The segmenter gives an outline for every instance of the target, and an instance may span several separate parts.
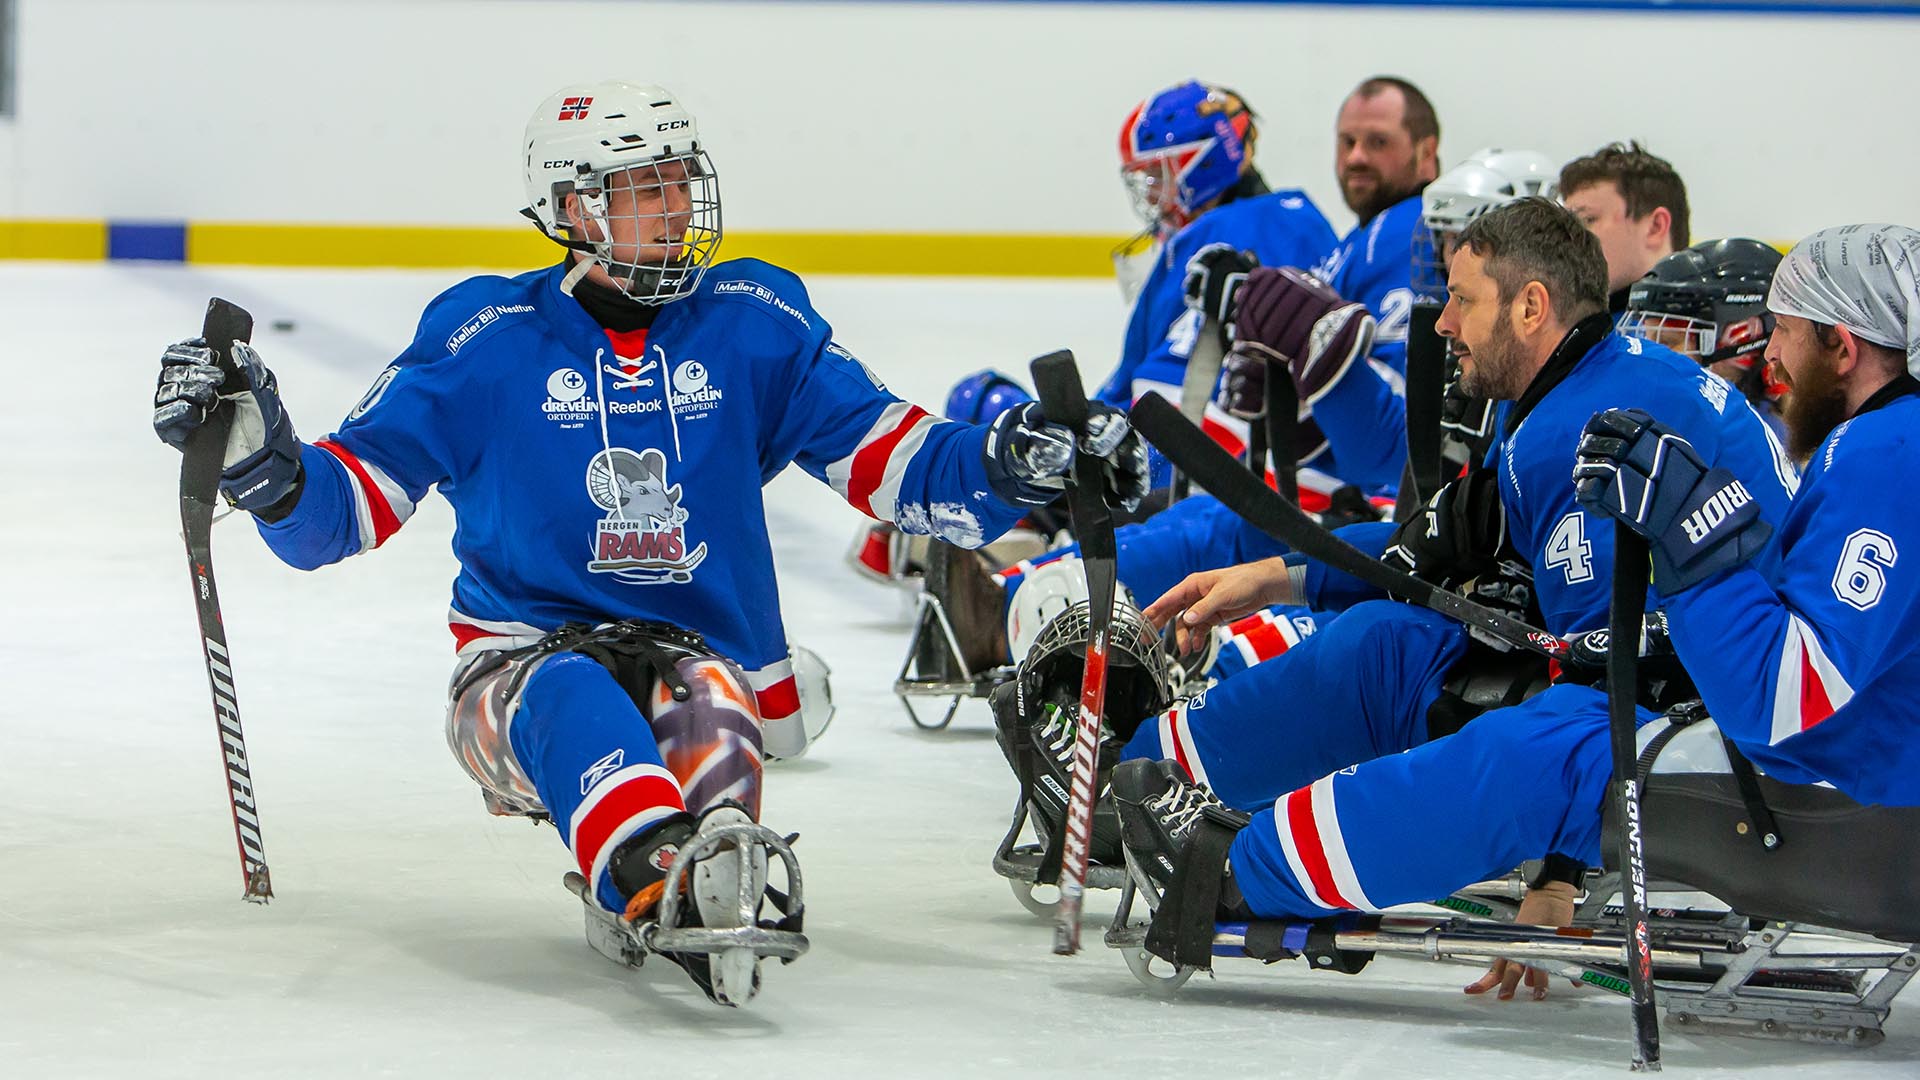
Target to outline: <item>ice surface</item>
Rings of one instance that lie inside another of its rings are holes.
[[[570,861],[550,829],[488,816],[442,741],[451,514],[433,498],[380,552],[308,576],[278,564],[240,518],[215,529],[218,571],[277,898],[269,908],[244,904],[176,518],[178,457],[149,434],[149,399],[160,348],[197,330],[208,294],[250,307],[302,434],[323,435],[410,334],[420,309],[453,275],[0,264],[0,506],[0,949],[0,1077],[437,1075],[699,1077],[1022,1075],[1478,1077],[1613,1076],[1625,1070],[1628,1020],[1620,1000],[1559,985],[1545,1004],[1463,998],[1467,969],[1382,959],[1356,978],[1231,962],[1168,1002],[1146,996],[1089,923],[1088,951],[1070,960],[1049,955],[1049,929],[1020,910],[987,863],[1015,797],[978,702],[941,735],[914,731],[888,691],[907,636],[896,594],[853,577],[839,561],[860,516],[797,470],[775,482],[768,500],[789,628],[832,664],[840,717],[811,758],[769,771],[766,820],[801,835],[813,952],[794,966],[769,970],[767,991],[747,1012],[711,1007],[670,964],[621,970],[588,949],[575,900],[559,884]],[[1094,381],[1115,356],[1124,313],[1111,284],[819,279],[813,294],[844,342],[902,394],[936,408],[954,377],[987,364],[1022,373],[1028,358],[1069,345]],[[1920,1024],[1909,1005],[1896,1010],[1885,1045],[1856,1052],[1667,1033],[1669,1069],[1720,1076],[1886,1077],[1920,1071]],[[1093,895],[1090,918],[1110,913],[1110,894]]]

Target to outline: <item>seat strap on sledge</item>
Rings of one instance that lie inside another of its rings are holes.
[[[1756,768],[1731,739],[1722,733],[1721,737],[1731,768],[1732,773],[1753,828],[1753,834],[1766,851],[1778,851],[1783,844],[1784,838],[1760,787]]]
[[[1144,945],[1147,951],[1170,963],[1210,971],[1214,935],[1230,844],[1247,821],[1227,819],[1208,808],[1178,855],[1172,878],[1150,920]]]

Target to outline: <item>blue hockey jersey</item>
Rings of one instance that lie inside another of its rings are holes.
[[[1421,220],[1421,198],[1415,194],[1353,228],[1313,271],[1345,299],[1363,304],[1376,319],[1377,329],[1368,365],[1357,364],[1312,402],[1312,423],[1323,436],[1340,476],[1364,487],[1397,488],[1406,457],[1405,408],[1405,353],[1413,302],[1411,282],[1414,236]]]
[[[1767,508],[1783,556],[1776,563],[1743,565],[1671,597],[1666,604],[1674,645],[1721,731],[1771,775],[1786,782],[1828,782],[1864,804],[1920,805],[1920,577],[1898,561],[1920,551],[1920,506],[1889,493],[1888,483],[1920,471],[1920,384],[1904,376],[1832,433],[1811,459],[1799,492],[1783,513]]]
[[[302,447],[306,486],[290,517],[259,529],[276,554],[296,567],[312,568],[379,546],[435,486],[456,511],[453,551],[460,563],[449,620],[462,652],[524,643],[565,624],[651,618],[691,628],[741,664],[775,716],[786,708],[765,698],[773,685],[792,689],[761,486],[793,462],[829,484],[856,508],[905,529],[975,547],[998,536],[1023,513],[992,495],[983,454],[985,429],[938,419],[890,394],[865,366],[837,344],[796,276],[753,259],[712,266],[693,295],[662,307],[648,330],[607,332],[561,287],[564,265],[507,278],[478,276],[453,287],[428,305],[414,339],[330,437]]]
[[[1532,568],[1535,597],[1547,630],[1562,637],[1607,626],[1614,535],[1611,520],[1592,516],[1577,503],[1571,481],[1580,434],[1593,414],[1612,408],[1642,408],[1683,434],[1709,464],[1726,467],[1744,482],[1772,521],[1785,510],[1797,480],[1788,456],[1746,400],[1725,381],[1669,348],[1608,332],[1580,356],[1556,353],[1518,402],[1504,404],[1499,432],[1486,463],[1499,471],[1499,488],[1511,546]],[[1347,576],[1313,563],[1308,567],[1305,603],[1316,608],[1342,608],[1380,593]],[[1376,554],[1384,550],[1395,525],[1350,525],[1341,535]],[[1778,548],[1770,544],[1756,562],[1764,570],[1778,562]]]
[[[1218,242],[1253,251],[1263,265],[1308,267],[1321,261],[1337,240],[1330,225],[1309,197],[1299,189],[1288,189],[1242,198],[1207,211],[1173,236],[1154,256],[1152,268],[1132,307],[1117,368],[1096,391],[1097,398],[1124,410],[1143,394],[1156,393],[1178,403],[1187,363],[1201,331],[1201,317],[1186,307],[1183,286],[1187,262],[1202,246]],[[1209,404],[1203,422],[1210,435],[1237,454],[1245,449],[1248,430],[1246,423]],[[1167,484],[1170,471],[1163,458],[1153,453],[1152,475],[1155,485]],[[1330,458],[1323,452],[1317,457],[1303,453],[1303,462],[1333,473]]]

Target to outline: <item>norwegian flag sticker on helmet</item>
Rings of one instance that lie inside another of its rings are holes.
[[[571,97],[564,100],[557,119],[561,121],[586,119],[588,115],[588,110],[593,101],[593,97]]]

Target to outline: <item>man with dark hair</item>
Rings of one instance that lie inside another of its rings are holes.
[[[1600,241],[1607,267],[1610,308],[1616,315],[1625,308],[1628,288],[1661,259],[1690,245],[1690,215],[1685,184],[1669,162],[1650,153],[1637,142],[1611,144],[1563,166],[1559,186],[1562,201]]]
[[[1377,76],[1363,81],[1342,103],[1336,126],[1336,172],[1346,204],[1364,224],[1387,209],[1413,195],[1438,175],[1438,147],[1440,130],[1436,112],[1426,95],[1410,82],[1393,76]]]
[[[1474,392],[1507,401],[1493,447],[1479,467],[1445,487],[1406,524],[1350,525],[1341,535],[1434,584],[1481,595],[1496,581],[1501,596],[1562,638],[1605,627],[1610,587],[1611,534],[1578,505],[1568,481],[1581,428],[1595,412],[1620,402],[1622,387],[1675,421],[1708,460],[1727,467],[1769,511],[1785,507],[1792,467],[1775,457],[1761,421],[1719,380],[1667,348],[1611,333],[1599,244],[1566,209],[1536,196],[1488,212],[1467,229],[1449,267],[1449,299],[1437,327],[1454,345]],[[1414,864],[1384,869],[1358,895],[1288,870],[1300,844],[1333,855],[1343,828],[1350,846],[1407,854],[1406,823],[1346,818],[1346,795],[1336,824],[1329,774],[1473,728],[1487,700],[1463,681],[1470,638],[1462,626],[1434,612],[1389,600],[1357,580],[1295,555],[1191,576],[1146,609],[1148,620],[1172,627],[1182,648],[1212,627],[1270,603],[1297,603],[1344,612],[1297,646],[1143,725],[1119,756],[1145,762],[1115,773],[1114,794],[1132,820],[1127,841],[1146,865],[1163,855],[1165,811],[1203,797],[1248,810],[1274,805],[1233,844],[1236,873],[1245,857],[1262,869],[1243,889],[1255,912],[1303,914],[1410,899],[1393,891],[1426,881]],[[1513,694],[1547,673],[1516,657]],[[1551,853],[1544,849],[1472,868],[1477,875]],[[1519,788],[1555,782],[1546,776],[1513,778]],[[1506,782],[1483,776],[1458,779],[1464,785]],[[1559,913],[1527,910],[1543,922]]]
[[[1920,520],[1911,504],[1884,498],[1884,478],[1920,467],[1911,432],[1920,418],[1920,386],[1908,369],[1920,361],[1920,231],[1871,223],[1825,230],[1798,244],[1774,277],[1767,303],[1780,322],[1767,356],[1802,388],[1817,383],[1836,406],[1823,415],[1789,413],[1796,444],[1818,449],[1790,505],[1744,503],[1703,531],[1684,526],[1690,517],[1738,482],[1669,423],[1674,413],[1611,410],[1593,417],[1572,456],[1578,501],[1610,535],[1616,521],[1648,539],[1673,643],[1714,717],[1687,728],[1696,745],[1736,747],[1778,783],[1831,785],[1862,804],[1920,806],[1920,638],[1910,631],[1920,607],[1920,581],[1899,562],[1901,551],[1920,547]],[[1430,899],[1471,883],[1489,871],[1552,851],[1576,866],[1600,861],[1603,801],[1611,768],[1606,698],[1594,688],[1561,685],[1519,706],[1488,713],[1456,736],[1326,776],[1286,796],[1239,828],[1218,875],[1188,873],[1218,895],[1221,918],[1309,916]],[[1205,814],[1206,792],[1167,775],[1165,764],[1130,763],[1116,770],[1114,785],[1129,849],[1154,869],[1183,855],[1206,817],[1224,826],[1230,815]],[[1715,772],[1712,762],[1695,758],[1682,771]],[[1546,979],[1528,975],[1535,999],[1545,995]],[[1629,360],[1642,374],[1672,366]],[[1641,709],[1639,723],[1664,723]],[[1666,772],[1657,751],[1650,770]]]

